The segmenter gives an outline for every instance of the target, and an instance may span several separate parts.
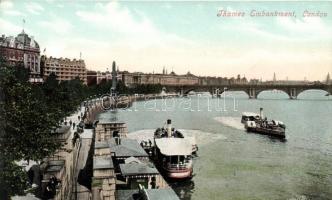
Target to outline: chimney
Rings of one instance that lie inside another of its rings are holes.
[[[263,119],[263,108],[260,108],[260,118]]]
[[[172,130],[171,119],[168,119],[167,122],[167,131],[168,137],[171,137],[172,135]]]

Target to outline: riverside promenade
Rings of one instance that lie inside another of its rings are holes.
[[[93,134],[93,130],[91,129],[84,129],[84,132],[80,135],[81,137],[81,145],[75,171],[75,184],[76,184],[74,188],[76,189],[74,195],[74,199],[83,200],[87,200],[91,199],[91,193],[89,189],[79,183],[79,176],[80,172],[84,171],[87,161],[89,151],[91,146]]]
[[[89,189],[79,183],[78,182],[78,178],[79,174],[85,167],[88,155],[88,154],[91,144],[93,132],[92,129],[87,129],[83,128],[83,133],[80,134],[79,144],[79,148],[77,156],[76,155],[76,160],[72,161],[74,162],[74,182],[72,194],[72,199],[74,200],[78,199],[87,200],[91,199],[91,194]],[[76,126],[78,126],[84,113],[85,113],[86,109],[84,106],[81,106],[79,110],[77,112],[70,116],[66,118],[66,122],[71,121],[73,125],[75,122],[75,127],[71,126],[71,138],[75,137],[74,136],[74,132],[76,131]]]
[[[82,175],[86,167],[88,155],[91,146],[93,135],[93,129],[89,129],[83,128],[83,132],[78,136],[80,136],[79,141],[79,148],[78,155],[75,157],[77,158],[74,162],[74,184],[72,194],[72,199],[75,200],[90,200],[91,198],[91,193],[89,189],[85,186],[80,184],[79,181],[79,177],[81,173]],[[82,117],[86,111],[86,107],[82,105],[78,111],[72,115],[66,118],[66,122],[71,121],[73,125],[75,123],[75,127],[70,129],[72,133],[71,135],[72,139],[74,137],[74,133],[76,130],[76,126],[78,126],[82,119]]]
[[[137,171],[137,175],[129,175],[120,167],[129,166],[134,169],[139,169],[143,166],[148,170],[156,169],[149,160],[148,155],[136,140],[125,139],[126,137],[119,139],[119,144],[113,144],[114,131],[121,135],[121,129],[111,129],[103,126],[112,125],[118,127],[118,122],[101,122],[97,123],[99,114],[105,111],[101,97],[84,102],[85,106],[85,110],[83,120],[86,126],[95,129],[88,129],[84,128],[83,132],[80,136],[81,146],[75,171],[76,183],[76,190],[73,199],[93,200],[106,199],[121,199],[125,196],[134,194],[130,194],[127,192],[137,192],[135,195],[142,195],[150,200],[157,199],[178,199],[174,191],[173,191],[157,170],[154,174],[142,174],[142,171]],[[86,187],[80,184],[79,180],[82,173],[87,167],[87,162],[90,158],[92,150],[94,152],[93,159],[93,170],[91,188],[92,192]],[[135,95],[125,97],[122,101],[128,101],[129,106],[135,101],[141,101],[163,98],[176,97],[176,95]],[[145,177],[146,186],[142,188],[137,188],[132,185],[138,177]],[[99,160],[110,162],[110,169],[106,168],[104,164],[101,170],[98,165]],[[136,148],[135,153],[128,155],[128,150],[125,157],[121,157],[125,148],[131,151]],[[159,189],[151,188],[150,182],[154,179]],[[119,165],[119,159],[129,159],[123,164]],[[136,160],[142,159],[135,165],[136,161],[132,163],[126,163],[133,159]],[[100,133],[97,129],[104,133],[103,137],[97,137]],[[113,155],[114,159],[108,161],[110,155]],[[142,152],[136,159],[137,152]],[[91,146],[99,147],[96,149],[91,149]],[[149,193],[155,194],[153,199]],[[105,141],[99,139],[104,137]],[[141,157],[144,151],[144,158]],[[99,138],[98,141],[94,137]]]

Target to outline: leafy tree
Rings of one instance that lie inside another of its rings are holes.
[[[50,155],[55,152],[60,145],[54,138],[53,130],[60,124],[56,113],[52,112],[48,112],[48,107],[45,100],[45,95],[39,86],[34,86],[27,82],[28,78],[28,72],[22,67],[17,67],[7,66],[5,62],[0,62],[0,80],[1,102],[0,107],[1,111],[0,120],[1,124],[0,147],[0,168],[1,191],[2,199],[8,199],[10,195],[18,194],[22,194],[27,187],[26,174],[21,167],[15,164],[15,161],[24,160],[32,160],[39,161],[45,157]]]
[[[8,199],[10,195],[11,196],[16,195],[22,195],[26,192],[23,191],[28,187],[28,179],[27,174],[21,169],[23,168],[19,166],[12,161],[5,159],[6,160],[2,160],[2,164],[0,172],[0,198],[3,199]]]
[[[2,81],[4,97],[4,111],[1,120],[5,121],[4,129],[4,133],[1,138],[2,150],[5,156],[14,160],[19,160],[21,159],[38,161],[54,152],[59,146],[59,144],[53,140],[49,140],[54,136],[53,130],[60,125],[56,114],[48,112],[47,104],[43,100],[43,94],[39,87],[32,87],[31,84],[12,77],[13,80]],[[21,68],[16,68],[16,70],[21,70]]]

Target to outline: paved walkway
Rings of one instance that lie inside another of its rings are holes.
[[[81,200],[89,200],[91,195],[90,191],[84,186],[81,185],[77,182],[80,171],[84,169],[87,159],[89,150],[91,145],[92,138],[82,138],[81,141],[81,146],[78,158],[78,160],[75,173],[76,185],[76,199]]]
[[[92,140],[93,130],[91,129],[84,129],[83,133],[80,134],[80,148],[77,160],[77,164],[75,170],[75,179],[73,195],[72,195],[74,200],[89,200],[91,196],[90,190],[84,186],[81,185],[77,182],[80,171],[84,169],[87,159]],[[83,106],[82,108],[72,115],[66,118],[68,124],[70,120],[71,121],[77,125],[78,125],[80,121],[77,117],[84,113],[85,109]],[[76,126],[74,130],[72,126],[71,127],[71,138],[73,137],[75,130],[76,132]]]

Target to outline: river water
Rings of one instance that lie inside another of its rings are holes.
[[[249,100],[245,94],[240,92],[230,92],[223,98],[218,99],[204,94],[187,98],[181,98],[162,100],[152,100],[144,102],[137,102],[129,109],[102,113],[99,117],[104,120],[119,121],[126,121],[129,131],[129,136],[136,136],[147,137],[157,128],[163,126],[168,118],[172,119],[173,127],[180,129],[187,134],[195,135],[199,146],[198,156],[194,160],[194,171],[195,175],[192,180],[182,183],[173,183],[172,186],[181,199],[328,199],[332,199],[332,97],[325,96],[326,92],[318,91],[308,91],[301,94],[297,100],[289,100],[287,94],[274,91],[267,91],[260,94],[257,100]],[[241,113],[245,111],[258,112],[260,107],[264,108],[264,113],[266,117],[282,121],[287,125],[286,131],[287,139],[284,141],[266,136],[245,132],[240,121]]]

